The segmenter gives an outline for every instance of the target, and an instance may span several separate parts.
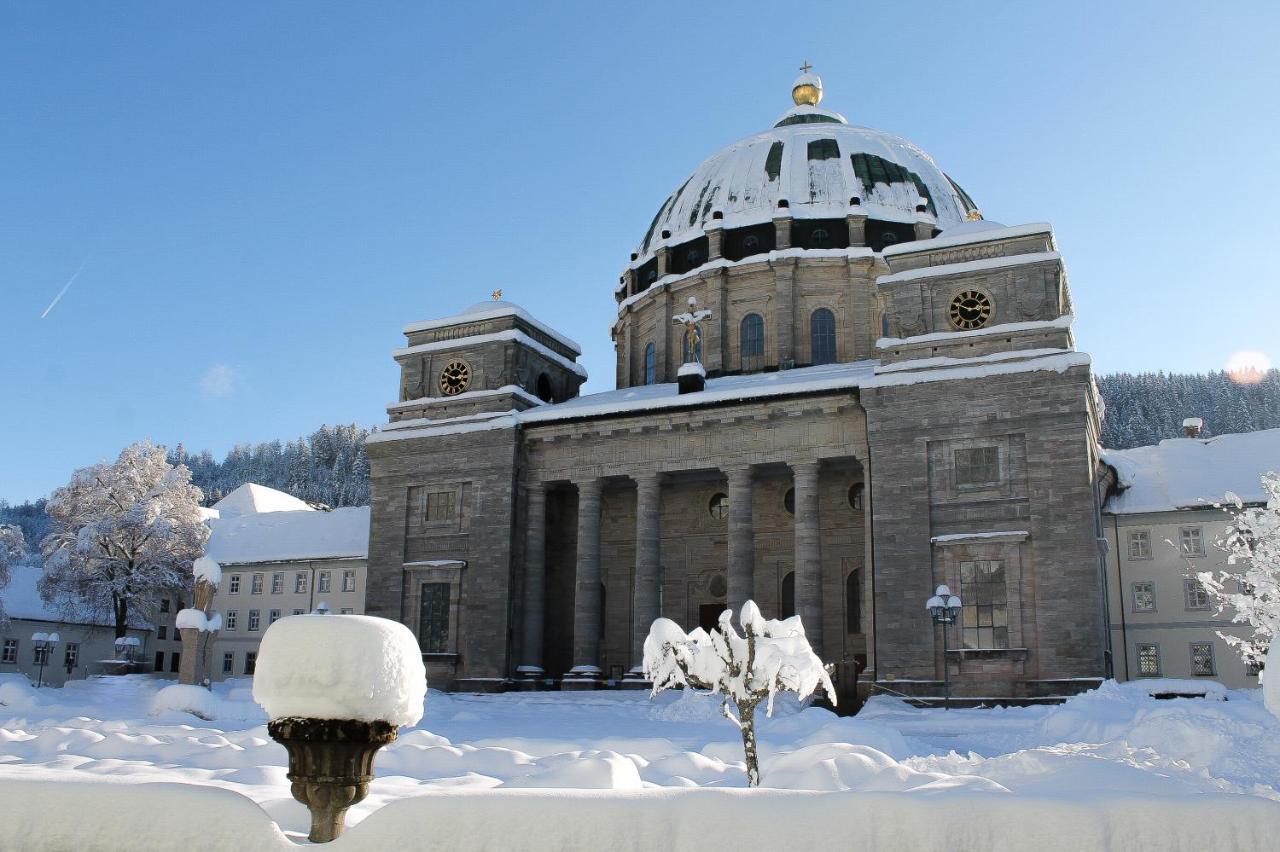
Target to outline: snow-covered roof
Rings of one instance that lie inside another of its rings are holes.
[[[214,504],[212,508],[217,511],[219,517],[224,518],[235,516],[275,512],[314,511],[307,503],[284,492],[254,483],[246,483],[237,488]]]
[[[537,319],[520,305],[504,300],[492,300],[477,303],[454,315],[432,320],[410,323],[403,328],[404,335],[467,322],[475,322],[509,316],[516,316],[579,355],[583,351],[578,343]]]
[[[886,247],[882,252],[886,257],[928,251],[932,251],[977,243],[1043,234],[1052,234],[1052,226],[1048,223],[1031,223],[1014,226],[1008,226],[988,220],[964,221],[944,229],[940,235],[932,239],[907,242]]]
[[[67,613],[58,608],[45,604],[39,594],[37,584],[43,572],[39,567],[23,565],[12,566],[10,584],[0,590],[0,598],[5,612],[9,618],[102,626],[114,626],[114,621],[110,615],[105,613],[96,615]],[[130,628],[146,629],[151,626],[136,614],[129,619]]]
[[[679,395],[677,383],[636,386],[577,397],[564,402],[518,412],[482,413],[444,420],[419,419],[399,421],[384,426],[366,440],[371,443],[497,429],[580,418],[618,416],[668,409],[735,402],[769,397],[996,376],[1043,370],[1059,372],[1091,363],[1087,354],[1066,350],[1042,350],[1012,362],[1007,352],[967,359],[947,359],[946,365],[916,364],[924,368],[911,372],[897,370],[881,373],[879,360],[868,360],[708,379],[704,391]]]
[[[224,517],[211,522],[211,534],[205,553],[223,566],[238,564],[306,559],[367,557],[370,511],[368,507],[348,507],[325,511],[278,511]]]
[[[944,174],[931,157],[914,144],[898,136],[850,124],[838,113],[804,104],[786,112],[775,127],[733,143],[709,157],[665,200],[639,245],[633,267],[645,263],[661,244],[675,245],[697,238],[714,219],[713,212],[722,213],[722,227],[731,228],[770,222],[779,211],[778,201],[788,201],[787,214],[797,218],[842,218],[854,211],[872,218],[897,222],[934,221],[943,229],[963,223],[973,204],[966,194]],[[922,202],[928,212],[916,212]],[[850,206],[855,196],[860,204]]]
[[[1267,498],[1260,481],[1261,474],[1280,469],[1280,428],[1249,433],[1230,434],[1204,439],[1180,438],[1166,439],[1155,445],[1123,450],[1105,450],[1103,460],[1117,470],[1119,492],[1111,496],[1105,510],[1116,515],[1212,506],[1231,491],[1246,503],[1264,502]]]

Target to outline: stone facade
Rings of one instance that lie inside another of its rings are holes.
[[[402,620],[420,636],[432,683],[460,689],[548,686],[579,688],[639,682],[642,639],[655,615],[709,626],[722,609],[754,598],[768,617],[800,614],[814,648],[834,666],[842,698],[878,689],[924,696],[938,695],[946,665],[957,695],[1030,701],[1070,694],[1104,676],[1107,666],[1097,447],[1100,414],[1087,356],[1074,351],[1068,283],[1049,226],[1006,227],[954,218],[963,192],[925,160],[907,158],[890,188],[864,186],[835,221],[783,200],[729,222],[699,205],[681,223],[705,220],[702,236],[651,232],[622,275],[614,327],[617,390],[579,398],[578,347],[511,304],[499,302],[405,329],[409,344],[394,354],[402,370],[400,401],[388,409],[389,423],[369,440],[372,498],[367,612]],[[801,166],[807,149],[811,177],[841,165],[826,153],[863,138],[852,131],[829,141],[815,122],[843,123],[838,115],[784,117],[775,132]],[[701,327],[706,388],[683,394],[674,382],[681,364],[695,357],[673,318],[692,298],[712,315]],[[968,602],[947,651],[923,604],[943,581]],[[724,255],[732,224],[740,247],[746,232],[764,234],[772,249],[733,260]],[[458,357],[470,364],[472,386],[447,391],[441,363]],[[840,180],[849,181],[884,157],[861,153]],[[839,236],[835,247],[812,247],[820,226]],[[677,274],[672,252],[680,238],[689,269]],[[789,181],[785,164],[767,180]],[[670,220],[679,192],[658,217]],[[939,185],[956,190],[943,205]]]

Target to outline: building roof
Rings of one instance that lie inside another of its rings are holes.
[[[1205,439],[1181,438],[1163,440],[1157,445],[1104,452],[1103,459],[1116,470],[1118,491],[1107,500],[1105,511],[1114,515],[1208,507],[1223,501],[1229,491],[1247,503],[1261,503],[1267,500],[1259,479],[1264,472],[1280,470],[1280,428],[1254,432],[1224,435]]]
[[[10,619],[21,619],[71,624],[102,626],[114,626],[114,618],[106,612],[96,614],[86,613],[65,612],[58,607],[48,605],[40,597],[37,584],[43,572],[38,566],[16,565],[11,568],[11,581],[0,593],[4,611]],[[149,629],[152,625],[135,613],[129,619],[130,628]]]
[[[518,304],[504,300],[492,300],[477,303],[456,314],[437,319],[410,323],[403,328],[404,335],[452,325],[470,322],[475,322],[509,316],[515,316],[560,343],[576,355],[580,355],[582,351],[579,344],[538,319]]]
[[[348,507],[325,511],[271,511],[224,517],[210,522],[211,534],[205,553],[222,565],[332,558],[366,558],[368,551],[370,509],[366,507]]]
[[[212,508],[218,512],[218,516],[224,518],[228,517],[273,512],[316,511],[305,502],[284,492],[254,483],[246,483],[237,488],[214,504]]]
[[[849,124],[841,114],[803,103],[786,112],[771,129],[739,140],[710,156],[665,200],[639,244],[632,267],[645,263],[661,244],[677,245],[701,236],[719,213],[726,229],[770,222],[779,211],[779,201],[787,201],[787,213],[796,218],[843,218],[852,211],[872,218],[898,222],[933,221],[943,230],[963,223],[976,206],[966,193],[942,171],[930,156],[908,140],[885,132]]]

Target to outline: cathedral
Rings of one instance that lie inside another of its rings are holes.
[[[1004,226],[984,219],[973,199],[922,150],[899,136],[854,125],[822,105],[822,80],[806,67],[791,89],[794,103],[770,128],[731,144],[706,159],[665,199],[625,263],[615,288],[616,390],[580,396],[586,373],[577,343],[499,294],[457,315],[409,324],[394,357],[400,368],[399,400],[368,444],[372,489],[366,612],[402,621],[418,636],[431,684],[455,690],[578,689],[643,686],[642,643],[654,618],[711,627],[722,610],[753,598],[768,618],[800,615],[814,650],[831,665],[842,705],[871,693],[939,696],[946,680],[956,696],[1047,701],[1095,686],[1110,671],[1101,530],[1100,402],[1087,356],[1074,348],[1071,293],[1050,225]],[[941,583],[963,600],[950,630],[936,626],[924,604]]]

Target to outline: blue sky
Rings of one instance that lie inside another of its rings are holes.
[[[5,332],[0,361],[0,499],[34,499],[139,437],[223,454],[235,443],[295,437],[325,422],[381,423],[398,385],[391,354],[405,322],[453,313],[497,289],[582,343],[592,391],[612,386],[612,285],[659,204],[701,160],[728,142],[765,128],[789,105],[789,83],[805,58],[824,76],[827,107],[919,143],[999,222],[1054,222],[1076,299],[1078,341],[1101,371],[1220,369],[1235,350],[1258,349],[1280,362],[1280,300],[1271,252],[1280,170],[1277,165],[1280,3],[652,3],[115,3],[0,5],[0,302]],[[46,317],[40,316],[78,268],[81,273]]]

